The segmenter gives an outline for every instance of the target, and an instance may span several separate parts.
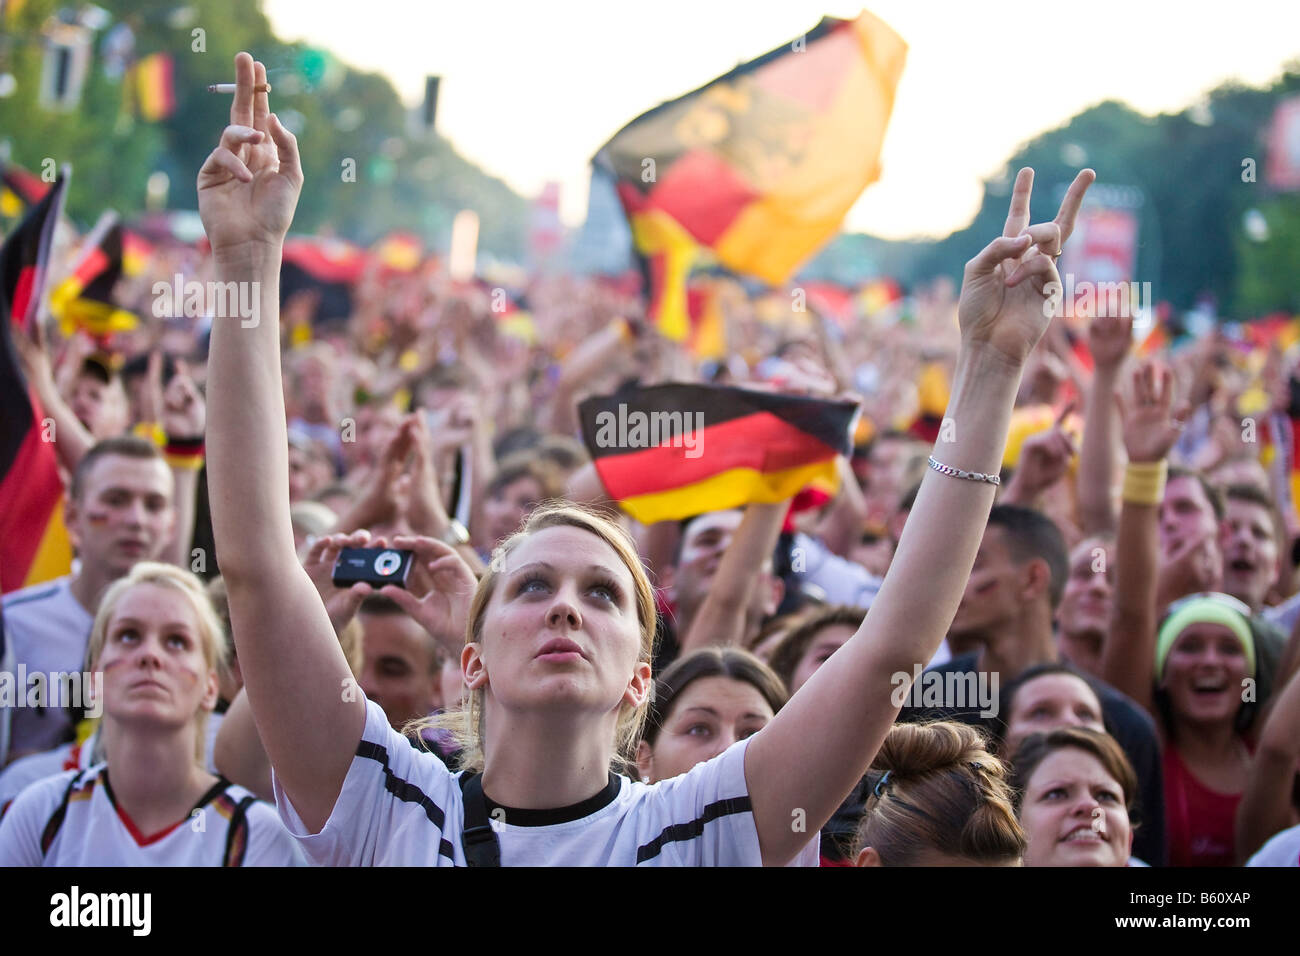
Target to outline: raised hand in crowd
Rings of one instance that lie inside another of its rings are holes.
[[[996,475],[1025,361],[1049,324],[1046,285],[1059,280],[1054,261],[1072,230],[1085,192],[1096,176],[1089,169],[1079,174],[1068,191],[1055,222],[1029,225],[1033,170],[1023,169],[1018,175],[1004,232],[967,264],[958,313],[963,340],[946,416],[956,423],[955,440],[936,446],[944,473],[927,473],[887,576],[860,629],[804,685],[774,719],[751,740],[746,757],[746,773],[765,863],[785,863],[803,842],[788,826],[792,807],[804,808],[809,827],[821,827],[865,772],[899,711],[890,695],[890,675],[908,674],[931,659],[949,626],[966,585],[993,500],[994,483],[985,476]]]
[[[1086,395],[1084,429],[1079,458],[1078,483],[1079,514],[1083,532],[1087,534],[1111,532],[1115,527],[1116,513],[1112,488],[1114,479],[1118,425],[1114,396],[1120,370],[1131,349],[1132,319],[1124,316],[1100,315],[1091,320],[1088,330],[1088,342],[1094,365],[1094,374]]]
[[[1016,468],[1000,500],[1003,503],[1034,507],[1042,494],[1066,476],[1070,464],[1076,454],[1074,442],[1061,424],[1073,409],[1073,404],[1066,406],[1051,429],[1032,435],[1023,442]]]
[[[1117,565],[1112,628],[1102,648],[1102,677],[1154,714],[1153,686],[1160,552],[1157,529],[1167,467],[1165,459],[1180,434],[1180,419],[1174,412],[1173,377],[1167,366],[1149,359],[1133,370],[1131,398],[1115,397],[1122,421],[1122,435],[1129,462],[1116,542]]]
[[[232,103],[230,124],[224,129],[217,147],[209,154],[197,177],[199,211],[218,271],[224,266],[252,267],[273,260],[278,264],[281,245],[291,223],[303,181],[296,140],[269,109],[269,93],[252,93],[253,84],[266,84],[265,66],[254,63],[250,55],[242,53],[235,58],[237,89]]]

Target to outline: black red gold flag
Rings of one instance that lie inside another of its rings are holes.
[[[23,215],[27,209],[38,202],[49,192],[51,185],[27,170],[13,164],[0,164],[0,214],[7,218],[17,218]]]
[[[61,210],[67,178],[60,176],[50,191],[29,212],[0,248],[0,403],[5,411],[0,417],[0,591],[7,592],[69,572],[71,553],[62,519],[62,488],[49,421],[27,382],[13,337],[28,334],[38,311],[54,228]]]
[[[118,306],[113,299],[114,287],[124,272],[124,232],[121,224],[111,212],[104,229],[92,232],[71,274],[53,288],[50,298],[51,313],[59,322],[64,336],[69,337],[78,330],[105,344],[115,333],[133,331],[140,322],[135,314]]]
[[[836,455],[849,454],[851,429],[858,406],[851,402],[837,402],[729,387],[688,384],[666,384],[587,399],[579,407],[584,441],[607,493],[632,517],[645,524],[756,503],[783,501],[813,483],[837,487]]]
[[[778,286],[837,232],[842,219],[867,185],[879,178],[881,148],[906,54],[906,44],[887,24],[864,11],[854,20],[826,18],[805,35],[633,120],[613,137],[592,160],[598,172],[614,180],[641,260],[651,315],[664,335],[679,342],[690,335],[686,282],[694,266],[703,261]]]

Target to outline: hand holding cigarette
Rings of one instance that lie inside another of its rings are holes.
[[[243,260],[264,260],[268,249],[278,250],[291,223],[303,179],[296,139],[270,110],[265,67],[243,51],[235,57],[236,78],[229,125],[224,129],[219,143],[204,163],[197,180],[199,211],[215,257]]]
[[[208,93],[225,94],[234,94],[237,90],[237,83],[220,83],[218,84],[212,84],[207,87]],[[253,93],[269,93],[271,90],[271,84],[260,84],[253,87]]]

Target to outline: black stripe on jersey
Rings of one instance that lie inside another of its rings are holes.
[[[71,796],[78,789],[88,770],[81,770],[73,776],[65,790],[62,800],[47,822],[41,838],[41,851],[43,856],[47,853],[63,823]],[[94,779],[93,775],[89,782],[93,785]]]
[[[256,797],[250,794],[238,802],[231,815],[223,857],[223,867],[242,867],[248,843],[249,829],[246,813],[249,807],[256,802]]]
[[[726,799],[707,805],[700,817],[688,823],[670,825],[656,838],[638,849],[636,862],[638,865],[659,855],[665,845],[669,843],[689,840],[702,835],[704,827],[708,822],[727,815],[752,811],[751,797],[747,796]]]
[[[427,817],[440,831],[444,831],[445,815],[442,809],[426,794],[419,787],[394,775],[389,766],[388,752],[385,747],[362,739],[359,744],[355,755],[377,761],[381,765],[385,778],[385,789],[400,800],[417,804],[424,809]],[[438,854],[454,861],[453,846],[445,838],[440,840]]]

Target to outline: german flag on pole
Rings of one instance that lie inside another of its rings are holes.
[[[0,591],[7,592],[63,574],[69,570],[71,553],[62,520],[61,503],[63,489],[57,468],[54,446],[45,430],[45,413],[28,387],[13,337],[27,334],[38,313],[52,235],[63,203],[66,176],[60,176],[51,191],[33,208],[0,249],[0,400],[5,412],[0,418]]]
[[[12,219],[20,217],[29,207],[40,201],[50,190],[50,184],[23,168],[12,164],[0,164],[0,215]]]
[[[64,337],[69,337],[80,329],[102,344],[106,344],[114,333],[133,331],[140,322],[135,314],[116,305],[111,294],[124,270],[123,255],[124,239],[122,226],[115,213],[108,211],[85,240],[80,257],[70,276],[57,284],[51,292],[50,301],[51,314],[59,321]]]
[[[665,336],[682,342],[689,332],[685,282],[696,260],[708,255],[726,269],[779,285],[837,232],[842,219],[867,185],[880,177],[879,158],[907,46],[889,26],[865,11],[852,21],[826,18],[807,34],[735,69],[695,91],[641,115],[618,132],[592,159],[598,170],[614,179],[641,263],[652,314]]]
[[[727,387],[686,384],[669,384],[633,389],[584,401],[579,408],[584,440],[607,493],[636,520],[645,524],[755,503],[782,501],[819,479],[837,485],[836,456],[849,453],[851,429],[858,405]]]

